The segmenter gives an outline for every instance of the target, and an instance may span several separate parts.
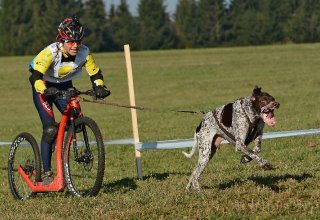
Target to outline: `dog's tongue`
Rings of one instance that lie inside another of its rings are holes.
[[[266,114],[263,114],[263,119],[266,124],[270,126],[275,126],[276,122],[276,119],[273,113],[274,112],[270,112]]]

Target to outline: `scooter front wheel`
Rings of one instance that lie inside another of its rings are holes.
[[[102,185],[105,167],[105,152],[103,140],[100,130],[95,121],[87,117],[80,117],[75,120],[75,125],[74,127],[75,131],[70,127],[64,142],[63,157],[63,162],[65,181],[69,191],[73,195],[79,197],[89,197],[97,195]]]

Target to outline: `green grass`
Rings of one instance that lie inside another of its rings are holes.
[[[181,154],[181,150],[151,150],[142,152],[144,180],[137,180],[133,146],[107,146],[105,179],[100,193],[96,198],[80,199],[71,197],[64,193],[54,193],[42,194],[26,202],[15,201],[10,192],[7,179],[7,159],[9,146],[0,147],[0,202],[1,218],[8,219],[138,219],[243,219],[317,219],[320,214],[320,204],[319,135],[264,140],[262,155],[278,168],[273,171],[262,171],[255,162],[243,165],[239,163],[240,155],[229,145],[223,145],[212,160],[202,176],[200,183],[203,189],[201,193],[185,192],[185,187],[198,156],[188,159]],[[201,115],[173,113],[166,110],[210,110],[216,106],[229,102],[239,97],[250,95],[254,86],[258,85],[271,94],[282,104],[276,113],[278,124],[273,128],[266,128],[265,132],[289,130],[319,128],[320,121],[319,100],[320,89],[319,56],[320,44],[272,46],[185,50],[179,50],[136,52],[131,52],[136,98],[136,105],[153,108],[160,112],[138,111],[140,141],[150,141],[171,139],[190,138],[201,119]],[[31,133],[39,140],[41,133],[41,124],[32,101],[27,66],[32,57],[1,57],[0,62],[0,93],[0,110],[1,114],[0,141],[11,141],[19,132],[26,131]],[[130,114],[130,110],[90,103],[82,103],[83,113],[97,121],[105,139],[111,140],[132,137]],[[95,54],[96,61],[103,71],[108,86],[113,92],[108,101],[122,104],[129,103],[124,53]],[[90,85],[89,78],[84,74],[73,83],[80,89],[87,89]],[[308,141],[315,141],[319,144],[313,148],[307,147]]]

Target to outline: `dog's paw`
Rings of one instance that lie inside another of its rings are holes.
[[[246,155],[242,155],[240,159],[240,163],[247,163],[253,160],[252,159],[252,158]]]
[[[262,169],[267,170],[274,170],[274,168],[272,164],[268,162],[267,162],[262,165]]]
[[[198,183],[190,182],[189,182],[186,187],[185,190],[188,191],[193,190],[191,191],[200,192],[201,191],[200,187]]]

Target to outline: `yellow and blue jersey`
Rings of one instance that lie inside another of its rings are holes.
[[[66,82],[78,77],[82,74],[82,69],[84,66],[86,70],[95,85],[102,85],[104,84],[100,69],[96,64],[94,59],[90,52],[88,47],[84,45],[80,45],[79,49],[76,56],[74,57],[69,56],[65,53],[63,51],[62,43],[58,42],[55,42],[44,49],[33,59],[29,65],[30,72],[35,72],[41,77],[34,80],[34,86],[37,92],[43,93],[46,87],[43,80],[53,83],[61,83]]]

